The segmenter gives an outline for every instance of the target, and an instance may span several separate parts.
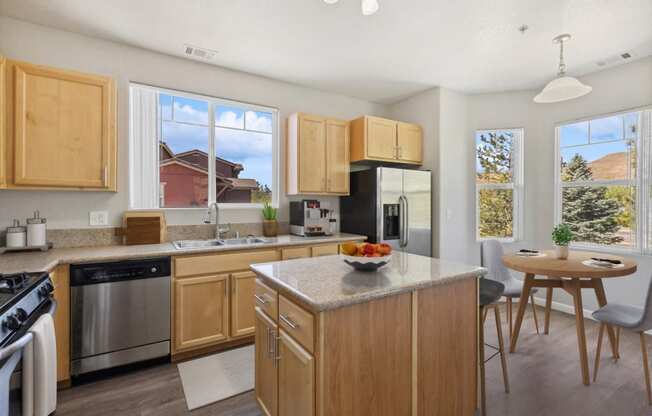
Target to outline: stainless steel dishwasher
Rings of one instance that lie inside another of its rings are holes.
[[[169,257],[146,259],[72,265],[70,269],[71,283],[71,372],[73,376],[95,371],[169,355],[170,351],[170,296],[171,270]]]

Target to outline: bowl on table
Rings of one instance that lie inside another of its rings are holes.
[[[388,244],[382,243],[378,244],[366,243],[349,243],[342,245],[342,254],[344,258],[344,262],[359,271],[375,271],[389,263],[391,259],[392,248]]]
[[[355,269],[359,271],[375,271],[384,266],[388,264],[391,260],[391,254],[379,257],[350,256],[348,255],[343,255],[345,263],[349,265]]]

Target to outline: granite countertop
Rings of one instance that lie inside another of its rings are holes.
[[[273,238],[265,238],[271,242],[248,245],[228,245],[195,249],[177,249],[170,243],[126,246],[122,245],[80,248],[57,248],[44,252],[13,253],[0,255],[0,274],[23,272],[50,271],[59,264],[83,263],[101,261],[110,261],[127,259],[144,258],[156,256],[168,256],[190,254],[213,253],[247,249],[274,248],[286,246],[326,243],[333,243],[365,239],[366,237],[354,234],[338,233],[331,236],[313,237],[303,237],[291,235],[283,235]]]
[[[483,276],[486,272],[485,268],[400,252],[394,252],[390,264],[374,272],[358,272],[345,263],[341,255],[299,259],[286,261],[256,264],[250,267],[270,286],[289,292],[317,312],[369,301],[375,299],[458,280]]]

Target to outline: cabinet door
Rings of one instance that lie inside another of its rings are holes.
[[[256,277],[255,273],[247,271],[248,272],[232,273],[231,278],[232,297],[231,300],[231,337],[238,337],[252,334],[254,331],[255,320],[254,315],[254,307],[255,281]]]
[[[20,186],[69,187],[107,189],[115,186],[114,174],[115,168],[115,88],[110,78],[77,73],[16,62],[14,66],[14,86],[15,90],[13,106],[14,112],[14,184]]]
[[[326,144],[325,119],[321,117],[305,115],[301,114],[299,118],[299,191],[304,193],[319,192],[324,192],[326,189]]]
[[[256,400],[264,415],[269,416],[275,416],[277,413],[277,391],[278,384],[276,362],[275,348],[277,328],[274,322],[270,320],[260,308],[255,308],[255,394]]]
[[[339,247],[336,243],[331,245],[326,245],[316,246],[312,247],[312,257],[326,256],[331,255],[337,255],[339,252]]]
[[[367,117],[367,135],[366,139],[367,153],[367,158],[386,159],[396,159],[397,133],[397,122],[390,120],[374,117]]]
[[[8,91],[6,71],[7,65],[5,56],[0,55],[0,188],[6,187],[7,173],[7,166],[6,159],[7,145],[6,141],[7,127],[6,128],[8,110],[6,104],[7,91]]]
[[[307,416],[314,415],[315,394],[314,389],[315,382],[314,377],[314,358],[281,329],[278,341],[278,414],[285,416]]]
[[[311,257],[311,247],[295,247],[293,248],[285,248],[281,249],[281,256],[282,260],[288,260],[302,258]]]
[[[413,124],[398,122],[398,156],[401,161],[416,163],[422,163],[422,130],[420,126]]]
[[[332,120],[326,120],[326,151],[327,173],[327,191],[331,193],[345,194],[349,194],[349,156],[350,152],[349,147],[349,127],[347,122]]]
[[[54,315],[54,323],[56,340],[57,362],[57,381],[65,381],[70,379],[70,290],[69,265],[61,265],[56,267],[51,275],[52,282],[54,287],[53,296],[57,303],[57,308]]]
[[[175,321],[175,339],[174,343],[177,350],[198,347],[203,347],[227,339],[229,319],[228,294],[228,274],[180,279],[175,281],[175,303],[174,307]]]

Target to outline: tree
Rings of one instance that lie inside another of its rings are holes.
[[[512,134],[490,132],[480,135],[477,147],[477,156],[480,169],[477,174],[477,183],[509,183],[512,179]],[[479,194],[479,229],[480,237],[500,237],[504,238],[513,236],[513,191],[509,189],[480,189]]]
[[[608,188],[604,186],[577,186],[563,188],[562,193],[563,200],[562,215],[562,221],[570,226],[575,241],[590,242],[600,244],[614,244],[624,240],[616,234],[620,227],[618,220],[621,211],[617,200],[608,197]],[[562,178],[563,182],[588,181],[592,180],[592,172],[585,159],[580,154],[575,154],[568,163],[562,166]]]

